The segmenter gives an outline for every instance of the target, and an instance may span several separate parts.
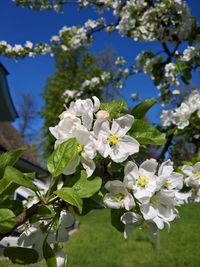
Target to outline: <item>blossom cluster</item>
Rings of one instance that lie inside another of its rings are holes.
[[[164,73],[166,80],[170,83],[168,84],[173,85],[177,87],[181,84],[180,83],[178,80],[177,75],[178,74],[177,71],[176,64],[174,63],[169,63],[165,65],[165,73]]]
[[[200,116],[199,112],[200,108],[200,91],[198,90],[193,90],[191,94],[186,98],[185,99],[178,108],[175,108],[175,110],[163,110],[161,114],[161,122],[164,127],[172,125],[176,125],[178,129],[183,129],[189,125],[191,116],[193,113],[197,112],[197,116],[199,117]]]
[[[191,30],[193,21],[189,9],[184,0],[167,1],[169,0],[162,1],[158,0],[153,2],[144,0],[140,1],[111,1],[97,0],[92,2],[90,1],[81,0],[76,3],[83,7],[91,6],[100,11],[104,11],[108,9],[113,9],[113,14],[117,19],[117,23],[114,22],[106,25],[104,17],[96,20],[89,19],[82,27],[78,26],[67,27],[65,26],[60,30],[59,34],[52,37],[51,39],[52,43],[50,46],[59,45],[65,51],[78,48],[82,45],[86,45],[92,41],[91,34],[100,28],[110,32],[111,32],[117,29],[122,36],[126,36],[143,41],[162,41],[160,42],[174,41],[174,38],[179,40],[186,40]],[[44,9],[54,9],[59,11],[64,3],[68,3],[65,1],[41,1],[15,0],[16,4],[25,7],[29,7],[33,9],[43,10]],[[8,47],[2,46],[0,52],[5,55],[12,56],[14,55],[8,52]],[[18,54],[13,56],[19,56],[19,51],[23,56],[30,55],[26,51],[25,47],[21,47],[18,52]],[[28,51],[34,53],[47,53],[44,48],[43,50],[37,49],[34,51]],[[15,51],[15,49],[9,45],[10,49]],[[47,43],[42,45],[47,46]],[[38,47],[40,44],[34,46]],[[160,23],[161,20],[164,23]]]
[[[144,0],[140,1],[133,0],[135,1],[127,1],[124,7],[121,2],[122,8],[117,7],[113,13],[118,17],[119,21],[119,25],[117,27],[122,35],[128,36],[136,40],[145,41],[156,41],[156,40],[164,42],[169,41],[174,41],[174,35],[180,40],[184,40],[188,35],[191,29],[192,25],[192,20],[189,9],[185,2],[181,0],[169,1],[162,1],[158,0],[153,2]]]
[[[182,172],[183,172],[185,176],[185,180],[184,181],[187,187],[191,188],[191,195],[189,200],[192,201],[196,202],[200,202],[200,162],[197,162],[194,166],[184,165],[182,168]]]
[[[66,4],[66,0],[56,0],[52,1],[46,0],[11,0],[16,3],[17,6],[26,7],[31,8],[29,9],[40,11],[47,10],[51,10],[51,9],[56,11],[57,12],[62,12],[62,6],[65,2]]]
[[[44,55],[52,52],[51,46],[45,43],[41,43],[37,44],[34,46],[32,42],[28,41],[23,45],[19,44],[16,44],[13,46],[5,41],[0,41],[0,54],[2,54],[8,57],[10,57],[17,58],[22,57],[22,58],[27,56],[31,57],[35,57],[36,54],[40,54]]]
[[[21,247],[32,248],[38,253],[38,261],[40,261],[44,258],[43,251],[44,243],[46,242],[50,245],[53,250],[55,254],[56,258],[57,267],[62,267],[66,266],[67,260],[67,255],[62,249],[60,244],[67,241],[69,237],[69,229],[71,228],[75,221],[74,217],[69,213],[65,211],[61,211],[59,219],[56,225],[52,221],[46,220],[42,220],[40,223],[38,222],[28,226],[23,233],[19,236],[17,245]]]
[[[100,85],[106,84],[111,78],[111,74],[112,73],[108,72],[105,71],[101,73],[100,76],[96,76],[91,78],[90,80],[86,79],[82,84],[80,90],[84,90],[86,87],[92,90],[94,88],[95,88],[97,85],[99,90],[102,86]]]
[[[125,226],[124,235],[126,239],[134,227],[147,225],[153,234],[156,234],[157,229],[162,229],[166,226],[169,230],[170,226],[170,222],[174,220],[178,215],[178,211],[176,207],[186,202],[190,194],[186,193],[180,193],[180,191],[183,187],[183,175],[174,171],[173,164],[170,160],[164,161],[158,168],[158,162],[154,159],[150,159],[145,161],[138,167],[135,162],[129,161],[126,163],[124,171],[124,177],[123,181],[117,180],[109,181],[104,185],[108,192],[104,198],[104,204],[111,209],[124,209],[124,212],[120,219]]]
[[[70,106],[60,116],[60,122],[54,127],[50,127],[50,131],[55,138],[56,138],[55,147],[67,140],[74,137],[77,141],[77,153],[66,167],[63,173],[67,175],[75,173],[76,169],[80,162],[86,171],[88,176],[92,175],[96,167],[94,160],[98,153],[104,158],[110,157],[113,162],[123,162],[131,155],[137,153],[139,150],[139,143],[132,137],[126,134],[131,128],[134,121],[134,117],[128,114],[113,120],[111,124],[109,120],[109,113],[105,110],[100,110],[100,102],[97,97],[93,97],[93,102],[91,99],[81,100],[79,99],[74,102],[71,102]]]

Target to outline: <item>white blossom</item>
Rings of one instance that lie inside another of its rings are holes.
[[[122,162],[126,160],[129,156],[138,152],[139,150],[139,143],[135,139],[130,136],[126,135],[126,134],[130,129],[134,121],[134,117],[130,115],[126,115],[114,120],[110,129],[110,124],[108,120],[102,119],[97,119],[94,125],[94,133],[97,139],[96,143],[96,147],[99,153],[105,158],[109,156],[115,162]]]

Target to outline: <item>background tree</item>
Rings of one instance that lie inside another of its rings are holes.
[[[55,140],[49,132],[49,127],[57,124],[59,120],[59,115],[64,111],[64,104],[67,105],[77,97],[90,98],[93,96],[97,96],[101,100],[110,100],[114,98],[117,93],[115,81],[110,82],[110,79],[113,74],[115,69],[114,64],[114,52],[112,48],[107,49],[101,53],[94,55],[90,53],[85,47],[79,49],[65,52],[59,49],[55,50],[55,73],[51,76],[47,78],[46,85],[42,94],[45,103],[43,108],[41,114],[44,119],[44,125],[42,129],[42,134],[44,138],[43,146],[44,152],[47,156],[53,149],[53,145]]]
[[[26,92],[22,92],[20,95],[19,101],[17,109],[18,110],[19,118],[17,122],[17,127],[18,131],[24,140],[28,142],[32,142],[32,139],[35,134],[35,130],[34,127],[33,127],[39,115],[36,103],[35,103],[33,98],[30,94]]]

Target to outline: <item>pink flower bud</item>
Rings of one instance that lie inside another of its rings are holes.
[[[109,112],[105,110],[101,110],[97,112],[96,117],[99,119],[105,119],[109,118]]]

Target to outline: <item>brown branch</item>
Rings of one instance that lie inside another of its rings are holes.
[[[21,213],[16,217],[16,223],[12,230],[4,234],[0,234],[0,240],[7,236],[11,235],[12,232],[27,221],[30,217],[36,213],[38,209],[42,204],[43,203],[39,202],[33,205],[29,208]]]
[[[0,234],[0,240],[3,239],[3,238],[11,235],[13,231],[14,231],[20,226],[24,224],[27,220],[31,218],[32,215],[36,214],[39,207],[45,204],[41,203],[40,201],[33,205],[29,208],[25,210],[16,217],[16,221],[15,225],[12,230],[4,234]],[[58,197],[56,197],[54,198],[47,203],[50,204],[54,202],[60,198]]]
[[[172,130],[171,128],[170,134],[167,135],[167,140],[160,154],[157,159],[158,161],[162,161],[169,147],[171,146],[174,135],[176,128],[175,126]]]

